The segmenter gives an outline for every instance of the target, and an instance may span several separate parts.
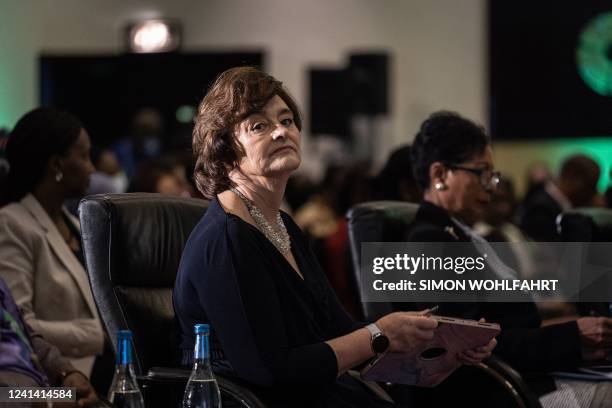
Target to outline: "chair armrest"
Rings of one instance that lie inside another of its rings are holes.
[[[163,367],[151,367],[147,373],[146,377],[148,378],[162,380],[182,380],[187,381],[190,375],[190,370],[185,368]]]
[[[139,383],[143,390],[145,395],[145,400],[151,401],[155,401],[154,406],[163,406],[162,401],[172,401],[176,406],[176,402],[182,400],[183,393],[191,372],[191,370],[183,368],[163,367],[153,367],[148,371],[147,375],[138,378]],[[249,408],[266,408],[266,405],[250,390],[238,380],[227,378],[219,374],[215,373],[215,377],[219,386],[222,396],[223,406]]]
[[[266,408],[266,406],[252,391],[235,379],[229,379],[219,374],[215,374],[219,386],[222,393],[228,395],[233,399],[240,402],[241,406],[247,408]]]
[[[522,405],[528,408],[542,408],[538,398],[526,383],[521,374],[500,358],[493,355],[489,359],[477,365],[477,367],[492,376],[499,376],[506,383],[505,385],[507,389],[518,397],[517,400],[522,400]]]

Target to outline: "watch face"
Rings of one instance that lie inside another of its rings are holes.
[[[374,351],[374,352],[379,353],[377,354],[383,353],[387,350],[389,346],[389,342],[388,338],[384,335],[379,335],[372,340],[372,347]]]

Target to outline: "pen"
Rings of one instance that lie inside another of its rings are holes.
[[[429,308],[423,311],[422,314],[424,316],[429,316],[434,313],[439,309],[439,305],[436,305],[436,306]]]

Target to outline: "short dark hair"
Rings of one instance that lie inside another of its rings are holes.
[[[76,142],[83,127],[82,123],[73,114],[51,107],[40,107],[29,112],[19,119],[9,136],[6,148],[6,156],[10,166],[8,175],[3,186],[0,196],[0,205],[19,200],[28,193],[32,191],[36,185],[42,181],[46,171],[48,160],[54,155],[61,155],[66,153],[72,145]]]
[[[412,200],[419,201],[421,193],[412,171],[412,149],[410,145],[403,145],[392,151],[384,166],[374,181],[374,197],[378,200],[392,200],[399,201],[405,199],[406,192],[410,195]],[[403,193],[402,188],[410,190]]]
[[[484,128],[454,112],[440,111],[432,114],[422,124],[414,140],[411,151],[413,172],[416,180],[422,189],[427,189],[430,184],[429,170],[431,165],[436,162],[441,162],[447,164],[459,164],[468,160],[476,154],[482,153],[489,143],[489,139],[485,132]]]
[[[561,166],[560,175],[560,179],[573,179],[580,180],[584,185],[586,189],[596,190],[597,183],[600,177],[600,167],[593,159],[583,154],[577,154],[571,156],[564,161]]]
[[[227,70],[218,77],[200,104],[193,131],[193,152],[196,159],[194,178],[198,190],[207,198],[212,199],[219,193],[233,186],[229,178],[229,171],[237,166],[240,159],[245,153],[234,135],[234,127],[251,114],[261,111],[267,102],[277,94],[293,113],[296,126],[300,131],[302,126],[301,116],[295,102],[281,82],[265,72],[253,67],[239,67]]]

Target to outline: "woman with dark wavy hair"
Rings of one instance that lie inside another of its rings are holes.
[[[180,326],[183,364],[190,364],[194,340],[193,327],[195,323],[210,323],[212,328],[211,344],[213,367],[224,374],[237,377],[259,387],[261,396],[272,406],[311,407],[339,406],[366,407],[397,406],[382,399],[359,380],[347,374],[348,370],[385,351],[373,346],[372,339],[382,334],[388,341],[385,349],[396,351],[409,350],[432,338],[436,322],[432,319],[416,313],[401,312],[387,315],[368,327],[353,321],[342,308],[299,229],[289,215],[279,210],[288,178],[299,167],[301,159],[300,144],[301,117],[295,103],[279,81],[256,68],[233,68],[220,75],[200,105],[193,133],[193,147],[197,160],[195,175],[198,188],[211,202],[207,212],[190,236],[183,254],[174,290],[174,306]],[[489,355],[495,341],[467,354],[464,361],[475,362]]]

